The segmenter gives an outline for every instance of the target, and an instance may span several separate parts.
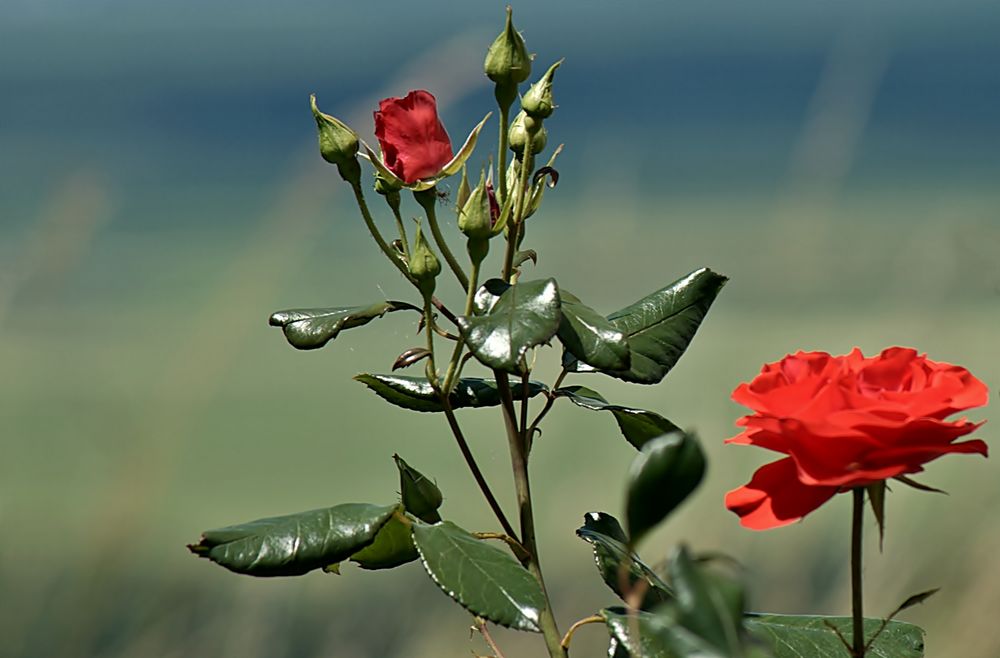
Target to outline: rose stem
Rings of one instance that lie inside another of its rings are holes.
[[[497,159],[498,165],[498,186],[497,195],[500,207],[502,208],[506,200],[507,194],[507,182],[506,177],[507,161],[507,153],[508,129],[510,104],[505,105],[500,102],[499,107],[500,111],[499,116],[499,136],[498,155]]]
[[[854,658],[864,658],[865,652],[862,581],[862,538],[864,503],[864,488],[856,487],[852,490],[853,498],[852,531],[851,540],[851,576],[852,596],[853,646],[852,654]]]
[[[414,197],[425,211],[434,240],[464,291],[467,291],[470,285],[467,277],[461,266],[447,244],[438,224],[435,207],[437,202],[437,190],[433,188],[419,192],[414,192]]]
[[[386,256],[401,272],[409,282],[416,284],[409,272],[406,264],[402,262],[398,256],[386,242],[376,226],[366,203],[360,181],[351,183],[359,209],[369,231],[381,250]]]

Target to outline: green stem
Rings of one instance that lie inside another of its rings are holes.
[[[529,145],[524,151],[522,158],[518,184],[516,190],[515,206],[507,236],[508,240],[502,273],[502,278],[506,281],[510,281],[513,271],[513,262],[521,237],[523,222],[528,174],[533,165],[533,156]],[[530,145],[533,136],[528,135],[528,144]]]
[[[548,391],[546,403],[532,422],[528,430],[529,451],[535,433],[540,423],[552,408],[556,399],[552,392],[559,388],[568,373],[567,369],[563,369]]]
[[[507,196],[507,161],[509,118],[510,104],[505,107],[501,104],[499,115],[499,143],[497,160],[498,164],[498,188],[496,192],[499,205],[502,209]]]
[[[465,273],[447,244],[438,224],[436,213],[437,192],[435,187],[419,192],[414,192],[414,197],[424,210],[435,242],[458,281],[464,290],[468,290],[470,286]]]
[[[494,370],[507,432],[519,509],[521,536],[521,543],[528,552],[526,567],[538,582],[543,594],[545,605],[540,612],[539,625],[551,658],[566,658],[566,652],[561,643],[561,637],[554,616],[542,573],[535,534],[528,467],[528,455],[525,437],[519,431],[509,379],[506,371]]]
[[[465,461],[485,498],[506,534],[520,543],[513,527],[508,520],[488,484],[474,457],[455,416],[454,411],[446,394],[442,394],[441,400],[444,407],[446,419],[459,447]]]
[[[862,538],[865,488],[857,487],[852,490],[853,504],[851,543],[851,568],[853,649],[852,654],[853,658],[864,658],[865,650],[862,581]]]
[[[400,271],[409,282],[416,284],[409,272],[406,264],[400,259],[398,255],[386,242],[375,224],[364,197],[363,191],[359,182],[351,182],[354,195],[363,218],[369,231],[381,250],[386,256]]]
[[[409,246],[404,224],[401,216],[400,207],[400,195],[398,191],[392,192],[385,195],[386,200],[392,211],[394,216],[400,240],[403,246],[404,256],[408,258],[410,253]]]
[[[424,297],[424,318],[425,325],[424,330],[426,337],[427,349],[429,353],[426,369],[426,373],[428,380],[436,391],[441,391],[436,369],[434,353],[434,343],[433,336],[434,318],[432,308],[431,295],[427,293]]]
[[[457,379],[457,368],[460,361],[464,344],[464,340],[457,341],[449,363],[445,378],[443,389],[446,394],[451,392],[452,387]],[[464,315],[467,317],[472,315],[472,310],[480,272],[481,262],[477,262],[473,259],[470,274],[470,285],[468,286],[464,311]]]

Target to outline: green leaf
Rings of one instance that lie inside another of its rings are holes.
[[[187,546],[194,554],[208,559],[234,572],[257,576],[285,576],[300,575],[344,560],[373,542],[377,533],[399,509],[399,505],[379,506],[369,504],[349,503],[332,507],[294,514],[263,519],[204,532],[199,543]]]
[[[881,480],[867,486],[867,489],[871,506],[878,525],[879,533],[879,547],[881,552],[883,546],[885,529],[885,496],[887,489],[886,480]]]
[[[414,561],[419,557],[412,539],[410,524],[402,520],[401,515],[393,515],[390,519],[378,532],[373,543],[351,556],[350,560],[358,564],[362,569],[371,570],[390,569]]]
[[[443,496],[436,484],[415,469],[408,465],[397,453],[393,457],[400,474],[401,497],[404,508],[407,512],[428,523],[437,523],[442,519],[437,511],[443,501]]]
[[[688,497],[701,482],[706,468],[705,456],[696,437],[682,432],[674,432],[652,440],[645,444],[630,466],[627,478],[626,509],[626,521],[631,542],[633,546],[652,528],[662,520]]]
[[[272,314],[269,320],[271,326],[281,327],[288,342],[295,348],[305,350],[322,348],[327,342],[336,338],[342,330],[361,326],[390,312],[402,310],[421,310],[405,302],[385,301],[368,306],[302,309],[296,309],[281,311]]]
[[[589,372],[598,371],[628,382],[647,384],[657,384],[673,367],[685,351],[727,278],[704,268],[691,273],[666,287],[608,316],[609,323],[625,335],[631,350],[630,367],[620,370],[597,369],[582,362],[567,352],[563,357],[563,367],[573,372]]]
[[[670,587],[648,566],[640,560],[638,556],[627,548],[627,539],[618,521],[613,516],[600,512],[589,512],[584,517],[584,525],[575,532],[578,536],[592,545],[596,565],[603,580],[623,601],[640,580],[645,591],[639,607],[648,610],[659,604],[669,600],[673,597]],[[625,565],[627,581],[623,583],[621,565]]]
[[[423,412],[442,412],[444,408],[432,386],[426,378],[389,375],[380,375],[363,373],[354,377],[388,402],[406,409]],[[452,409],[490,407],[500,405],[499,394],[495,380],[476,378],[462,378],[456,384],[450,396]],[[533,397],[546,390],[546,386],[540,382],[532,381],[529,385],[529,397]],[[512,388],[515,399],[519,399],[522,394],[522,383],[512,383]]]
[[[774,658],[845,658],[847,651],[842,642],[827,624],[832,624],[849,642],[851,638],[852,619],[847,617],[798,616],[784,615],[757,614],[748,616],[745,626],[753,636],[773,646]],[[924,631],[918,627],[907,623],[891,621],[868,651],[869,658],[921,658],[924,654]],[[876,619],[865,619],[864,626],[867,638],[874,634],[882,622]]]
[[[625,608],[615,607],[602,610],[600,614],[604,619],[610,635],[629,656],[645,658],[734,658],[728,654],[723,653],[675,621],[667,614],[656,614],[640,610],[631,615]]]
[[[562,305],[562,320],[559,327],[558,336],[566,351],[584,363],[600,370],[627,370],[630,366],[631,353],[629,344],[621,331],[601,315],[581,302],[578,297],[561,289],[560,294]]]
[[[522,371],[523,357],[529,348],[548,342],[558,331],[561,317],[559,289],[554,278],[515,284],[501,293],[484,316],[458,317],[458,323],[465,341],[478,360],[488,367],[518,374]]]
[[[413,524],[413,538],[427,572],[443,591],[473,614],[498,624],[516,629],[537,632],[540,612],[544,605],[544,596],[536,579],[507,552],[484,542],[452,523],[447,521],[436,525]]]
[[[742,643],[741,636],[744,598],[742,586],[715,574],[693,560],[685,547],[681,546],[675,552],[671,560],[670,573],[677,600],[676,619],[683,626],[718,649],[722,655],[739,655]]]
[[[623,435],[630,444],[639,449],[650,440],[668,433],[681,431],[680,428],[667,419],[653,412],[608,403],[599,393],[589,388],[578,386],[557,388],[552,395],[565,397],[578,406],[586,409],[608,411],[612,413]]]

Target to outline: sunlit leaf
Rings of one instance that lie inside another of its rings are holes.
[[[374,541],[376,535],[398,509],[400,505],[378,506],[369,504],[349,503],[331,507],[294,514],[263,519],[204,532],[199,543],[187,546],[194,554],[208,559],[234,572],[257,576],[288,576],[299,575],[345,560]]]
[[[454,524],[448,521],[434,525],[413,524],[413,538],[427,572],[438,586],[450,597],[475,615],[501,625],[521,630],[538,632],[540,611],[544,606],[544,595],[538,583],[532,575],[506,551],[477,538]]]
[[[618,521],[611,515],[599,512],[589,512],[584,517],[584,525],[575,532],[578,536],[592,545],[596,565],[603,581],[624,601],[636,587],[641,587],[644,591],[640,604],[640,608],[647,610],[672,598],[671,588],[634,553],[628,550],[626,537]]]
[[[464,339],[470,350],[479,361],[490,368],[515,373],[521,373],[523,358],[529,348],[548,342],[558,331],[561,317],[559,290],[554,278],[515,284],[503,292],[485,315],[457,318]]]
[[[288,342],[298,349],[306,350],[319,348],[337,337],[342,330],[361,326],[390,312],[402,310],[421,310],[405,302],[384,301],[367,306],[281,310],[271,315],[269,325],[281,327]]]
[[[589,388],[578,386],[570,386],[554,390],[553,395],[567,398],[576,405],[586,409],[610,412],[614,417],[624,438],[639,450],[650,440],[668,433],[680,431],[679,427],[667,419],[653,412],[609,403],[597,392]]]
[[[798,616],[761,614],[749,616],[744,624],[751,634],[773,647],[775,658],[846,658],[848,652],[829,624],[833,625],[844,637],[850,640],[852,631],[852,619],[847,617]],[[924,631],[915,625],[893,621],[888,624],[883,632],[872,645],[867,654],[871,658],[921,658],[924,654]],[[864,619],[866,638],[875,633],[882,622],[876,619]]]
[[[707,269],[700,269],[607,317],[611,324],[625,335],[630,347],[630,367],[622,370],[598,369],[584,363],[567,352],[563,359],[563,366],[573,372],[600,372],[628,382],[647,384],[657,384],[674,366],[687,348],[717,295],[728,279]]]
[[[559,292],[562,304],[562,321],[559,327],[558,336],[566,351],[582,362],[598,369],[624,370],[629,368],[631,356],[630,347],[623,333],[600,314],[585,305],[574,295],[563,290]]]
[[[354,379],[364,384],[381,397],[392,404],[406,409],[423,412],[443,412],[444,408],[430,383],[426,378],[391,375],[364,374],[355,375]],[[487,407],[500,405],[500,397],[495,380],[476,378],[462,378],[456,384],[449,397],[452,409]],[[530,398],[546,390],[546,385],[532,380],[527,391]],[[520,381],[511,385],[515,399],[519,399],[522,395],[523,388]]]

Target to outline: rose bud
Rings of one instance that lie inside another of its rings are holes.
[[[392,456],[400,473],[400,486],[402,503],[406,511],[428,523],[436,523],[442,521],[438,511],[443,501],[442,493],[435,483],[405,462],[397,453]]]
[[[559,60],[549,68],[542,78],[532,85],[522,98],[521,105],[523,111],[530,117],[541,120],[550,116],[555,108],[552,92],[552,83],[555,71],[564,61]]]
[[[514,28],[512,22],[512,9],[508,5],[505,28],[495,40],[488,50],[484,64],[485,75],[496,84],[495,93],[498,103],[505,108],[509,108],[517,94],[517,86],[529,78],[531,70],[531,59],[522,36]]]
[[[336,118],[321,112],[317,106],[315,94],[311,94],[310,99],[311,109],[317,124],[318,132],[318,138],[321,156],[328,162],[336,165],[341,176],[346,181],[354,183],[360,181],[360,166],[357,160],[357,156],[359,149],[358,135],[345,124]]]
[[[487,240],[494,236],[492,232],[494,220],[484,171],[477,186],[472,191],[460,211],[458,219],[458,229],[471,240]]]
[[[409,272],[416,281],[422,293],[428,297],[432,294],[435,288],[435,280],[441,271],[441,264],[423,235],[420,223],[418,221],[416,232],[409,259],[408,266]]]
[[[510,127],[508,135],[509,148],[520,157],[524,152],[529,140],[531,144],[531,153],[536,154],[544,150],[547,140],[547,132],[541,122],[534,119],[522,111],[516,117]]]

